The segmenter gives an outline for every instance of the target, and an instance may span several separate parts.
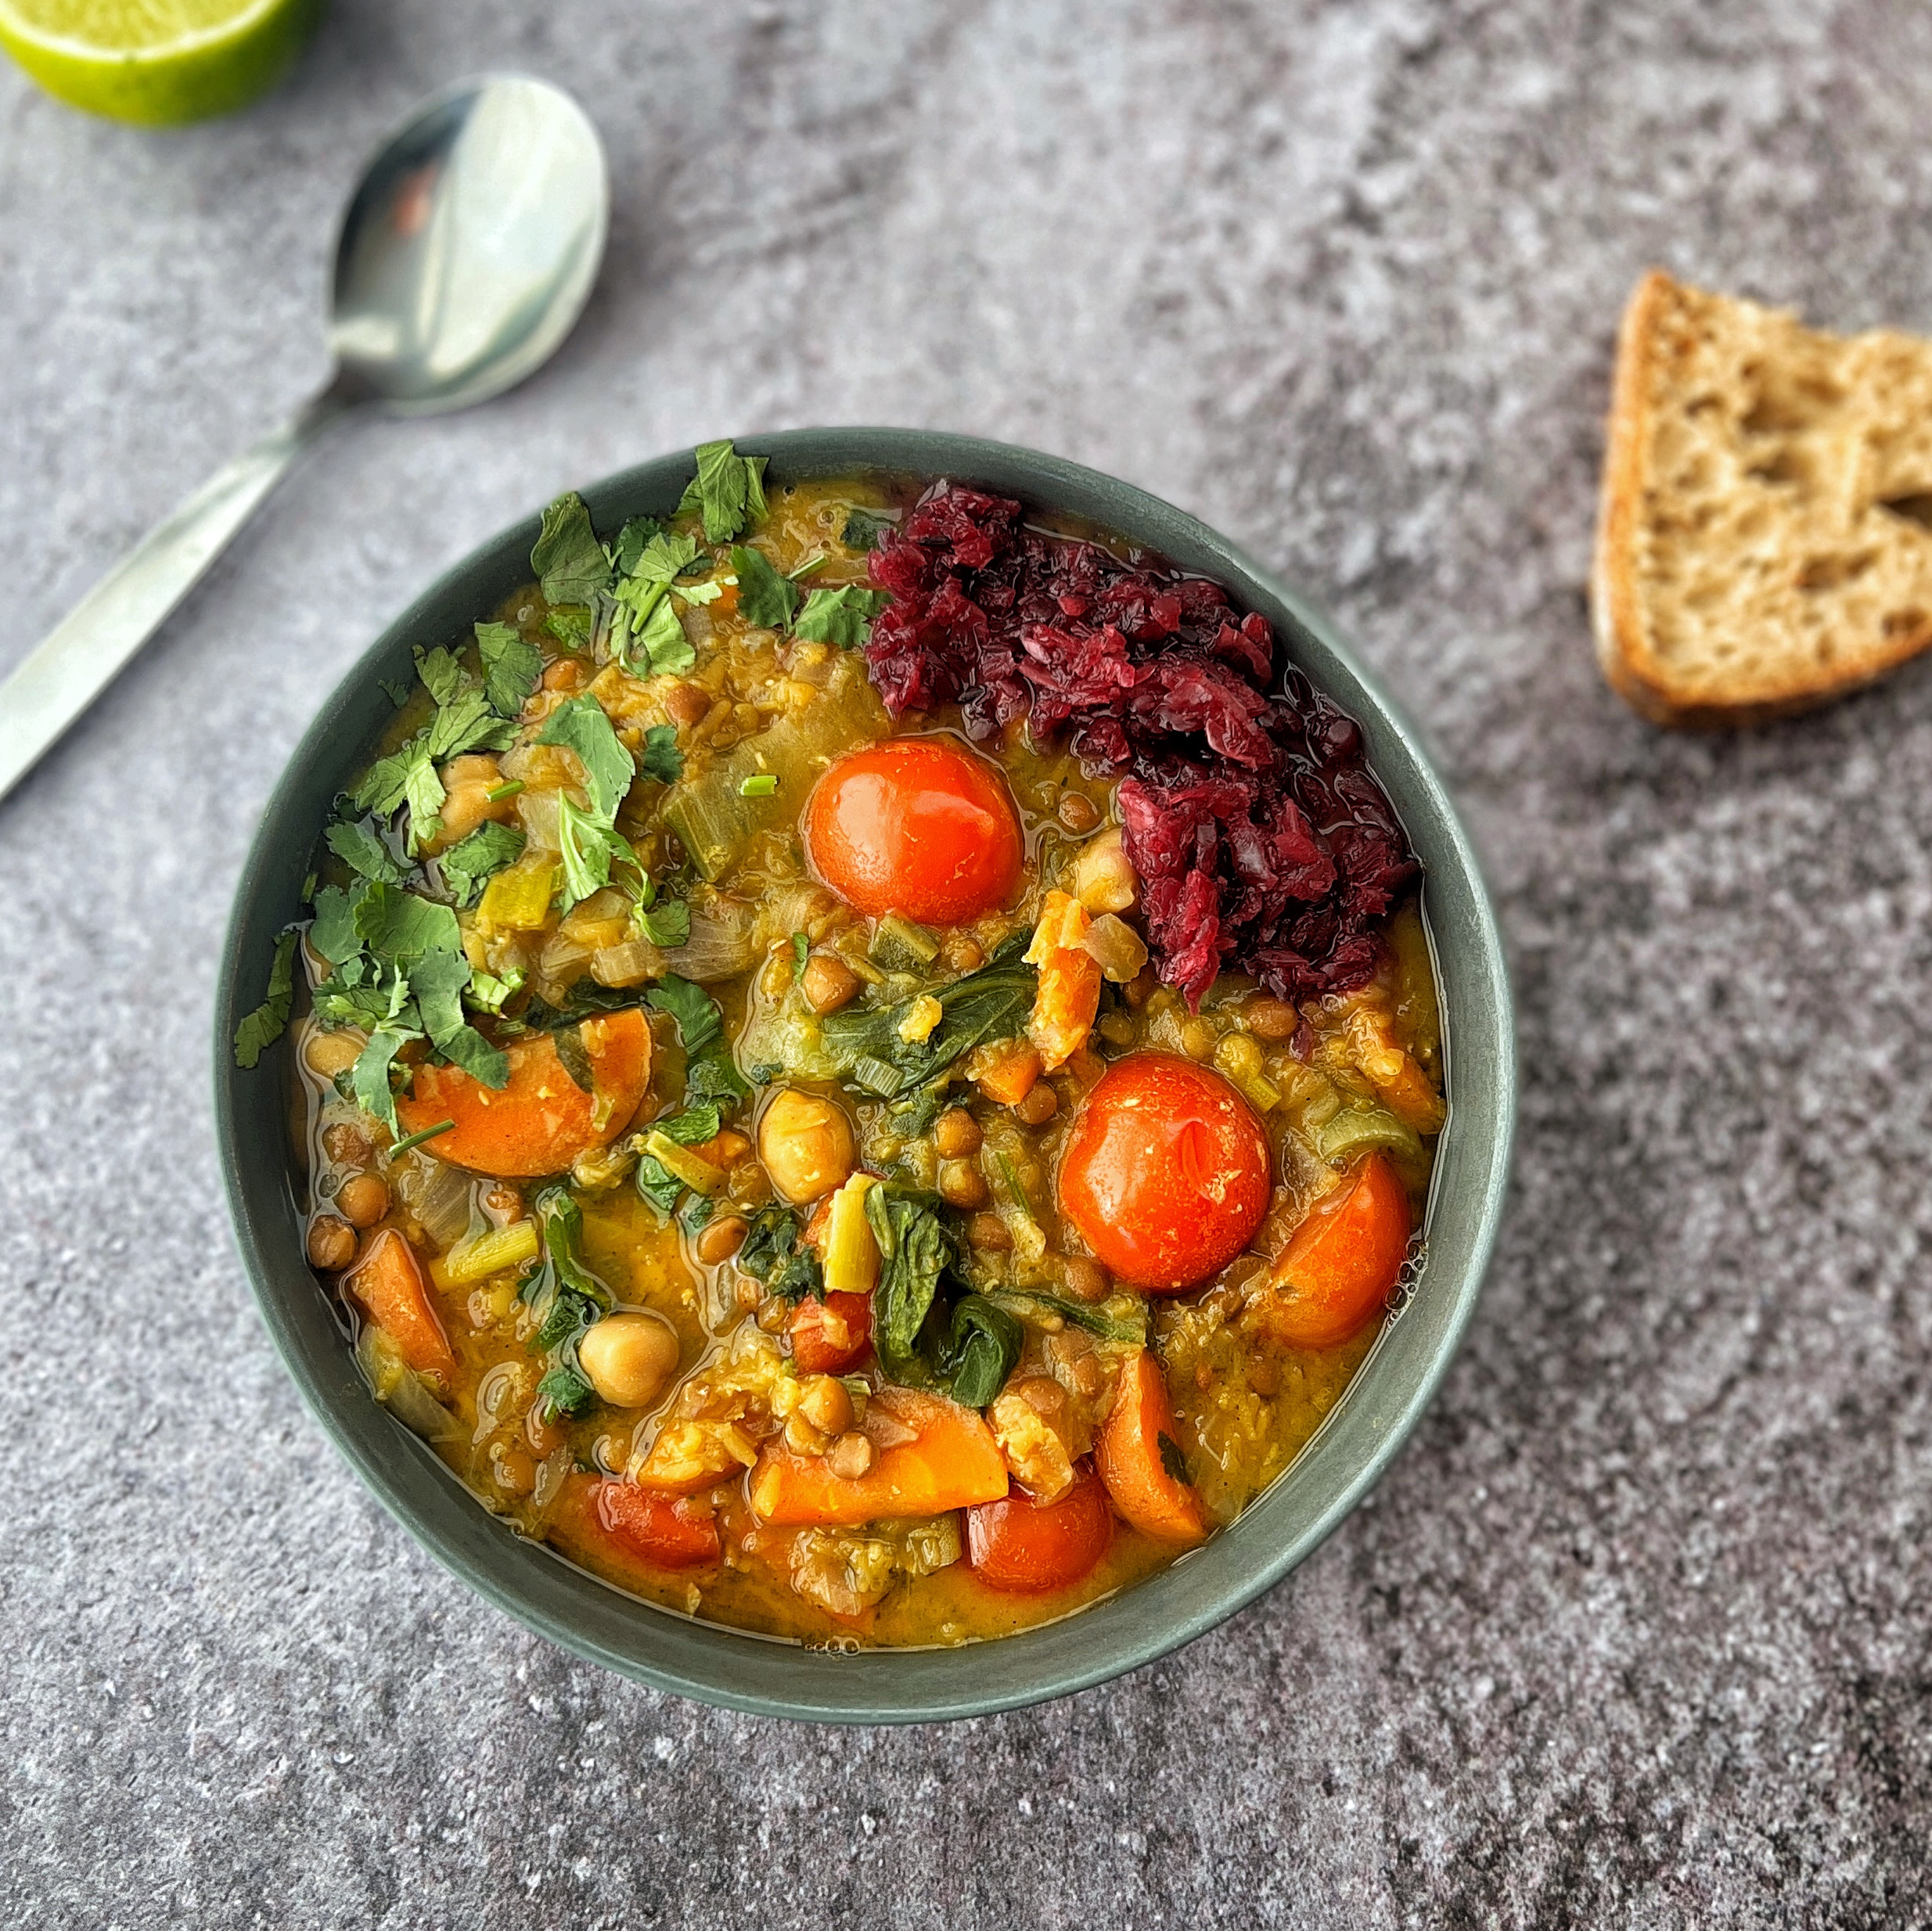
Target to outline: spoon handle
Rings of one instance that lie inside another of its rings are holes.
[[[293,419],[230,462],[149,534],[97,584],[0,685],[0,799],[3,797],[88,707],[166,619],[300,453],[356,400],[338,383],[313,398]]]

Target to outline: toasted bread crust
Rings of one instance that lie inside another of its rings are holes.
[[[1697,347],[1690,333],[1701,325],[1697,308],[1718,324],[1739,315],[1788,326],[1790,318],[1701,294],[1652,269],[1635,287],[1622,319],[1607,433],[1598,532],[1591,582],[1593,628],[1599,662],[1607,681],[1642,716],[1661,725],[1709,728],[1751,725],[1798,714],[1872,681],[1932,645],[1932,610],[1911,613],[1918,622],[1840,640],[1827,662],[1793,647],[1765,646],[1725,678],[1688,678],[1663,660],[1655,647],[1640,574],[1646,524],[1668,494],[1670,480],[1651,473],[1660,419],[1677,403]],[[1848,354],[1862,346],[1901,346],[1902,338],[1873,336],[1840,344]],[[1803,559],[1790,559],[1794,580]],[[1902,344],[1912,354],[1923,345]]]

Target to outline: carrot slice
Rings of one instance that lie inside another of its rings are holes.
[[[609,1143],[625,1129],[645,1095],[652,1064],[651,1036],[642,1012],[635,1008],[583,1022],[580,1032],[593,1077],[594,1093],[584,1092],[563,1068],[551,1034],[538,1035],[509,1045],[509,1077],[505,1088],[494,1091],[453,1064],[419,1068],[410,1094],[397,1099],[398,1115],[407,1135],[452,1119],[456,1125],[427,1143],[437,1158],[491,1176],[527,1178],[563,1172],[582,1153]]]
[[[1143,1350],[1124,1367],[1114,1408],[1095,1444],[1094,1460],[1115,1508],[1131,1525],[1157,1541],[1190,1548],[1206,1539],[1208,1530],[1198,1494],[1168,1466],[1180,1462],[1175,1413],[1160,1366],[1151,1350]]]
[[[419,1372],[439,1377],[446,1386],[453,1386],[457,1364],[416,1256],[404,1237],[393,1228],[381,1231],[343,1282],[344,1289],[395,1343],[408,1365]]]
[[[666,1498],[620,1480],[603,1480],[595,1483],[595,1511],[598,1525],[644,1559],[668,1569],[715,1564],[720,1559],[721,1545],[716,1523],[711,1513],[685,1499]]]
[[[1251,1303],[1255,1324],[1286,1347],[1317,1349],[1340,1345],[1368,1325],[1384,1306],[1407,1255],[1411,1224],[1407,1193],[1386,1155],[1376,1152],[1362,1161],[1352,1178],[1316,1204],[1277,1259],[1267,1285]]]
[[[823,1456],[801,1456],[775,1443],[765,1448],[750,1480],[752,1508],[766,1523],[784,1526],[858,1525],[884,1517],[929,1516],[1005,1497],[1009,1485],[1006,1464],[990,1429],[979,1414],[942,1397],[894,1386],[880,1390],[869,1401],[862,1430],[874,1442],[875,1461],[869,1473],[851,1480],[833,1475]]]

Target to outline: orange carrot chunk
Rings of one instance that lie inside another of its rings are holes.
[[[1114,1408],[1095,1444],[1094,1461],[1115,1508],[1130,1525],[1156,1540],[1184,1548],[1204,1541],[1209,1530],[1198,1496],[1182,1474],[1175,1417],[1162,1370],[1151,1350],[1142,1350],[1124,1367]]]
[[[360,1260],[344,1278],[344,1289],[394,1343],[409,1366],[419,1372],[438,1377],[447,1386],[453,1386],[457,1364],[415,1254],[402,1235],[392,1228],[380,1232]]]
[[[872,1467],[863,1476],[848,1479],[833,1474],[824,1456],[802,1456],[775,1443],[765,1447],[750,1476],[750,1498],[753,1510],[767,1523],[780,1526],[857,1525],[885,1517],[930,1516],[1003,1498],[1009,1487],[1006,1463],[990,1430],[980,1415],[941,1397],[890,1386],[872,1396],[861,1428],[876,1450]]]
[[[456,1125],[427,1143],[429,1150],[444,1161],[494,1177],[531,1178],[563,1172],[581,1154],[610,1142],[627,1127],[648,1086],[652,1056],[650,1034],[642,1012],[635,1008],[584,1022],[579,1031],[593,1077],[593,1092],[585,1092],[564,1068],[551,1034],[516,1041],[505,1048],[510,1068],[507,1086],[495,1091],[453,1064],[419,1068],[410,1095],[398,1097],[396,1108],[405,1135],[452,1120]]]

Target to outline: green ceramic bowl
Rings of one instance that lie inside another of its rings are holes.
[[[1436,948],[1449,1059],[1450,1120],[1439,1147],[1422,1276],[1325,1426],[1286,1473],[1229,1529],[1151,1580],[1056,1624],[988,1643],[929,1651],[820,1652],[689,1620],[631,1598],[510,1532],[367,1392],[336,1315],[306,1262],[290,1123],[297,1094],[286,1040],[250,1073],[236,1070],[228,1047],[238,1018],[260,1000],[276,933],[302,912],[300,894],[331,800],[365,758],[394,709],[377,680],[410,677],[412,647],[455,641],[528,576],[534,517],[487,542],[404,612],[332,696],[297,750],[267,809],[240,881],[221,966],[215,1034],[217,1117],[226,1184],[243,1257],[268,1327],[301,1393],[354,1469],[413,1536],[484,1597],[577,1654],[658,1687],[754,1713],[855,1723],[956,1718],[1026,1705],[1092,1685],[1149,1662],[1210,1630],[1289,1573],[1342,1520],[1395,1455],[1445,1373],[1477,1300],[1504,1199],[1515,1106],[1509,992],[1495,919],[1467,838],[1417,736],[1319,614],[1196,520],[1127,484],[1052,457],[970,438],[897,430],[793,431],[740,444],[780,481],[875,472],[949,476],[1108,527],[1218,581],[1270,620],[1293,660],[1364,725],[1372,759],[1426,867],[1425,908]],[[636,513],[670,514],[692,470],[683,451],[617,475],[583,492],[599,528]]]

